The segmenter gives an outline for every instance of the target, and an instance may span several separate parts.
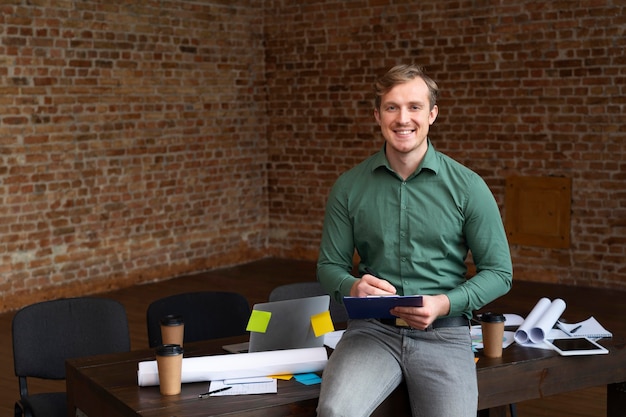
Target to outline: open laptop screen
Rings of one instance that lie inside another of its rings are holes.
[[[249,352],[256,352],[274,350],[320,347],[324,345],[324,336],[316,337],[311,324],[311,317],[329,310],[330,299],[328,295],[318,296],[270,302],[255,304],[252,310],[271,312],[271,317],[265,333],[251,332],[250,337]]]
[[[320,347],[324,345],[324,335],[316,337],[311,324],[311,317],[329,310],[330,302],[330,296],[326,295],[268,302],[255,304],[252,310],[270,312],[271,316],[265,332],[251,332],[249,342],[223,346],[225,350],[232,352],[256,352],[276,350]]]

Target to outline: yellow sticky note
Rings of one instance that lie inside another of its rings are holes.
[[[311,316],[311,322],[315,336],[318,337],[327,333],[334,331],[334,326],[330,315],[330,311],[327,311]]]
[[[256,310],[252,310],[246,330],[248,331],[260,333],[265,333],[269,324],[271,317],[272,313],[264,311]]]
[[[291,374],[286,374],[284,375],[271,375],[270,377],[275,379],[282,380],[288,380],[292,379],[293,375]]]

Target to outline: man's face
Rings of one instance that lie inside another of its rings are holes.
[[[422,157],[427,148],[427,137],[430,125],[436,120],[438,112],[437,105],[430,109],[429,92],[428,87],[422,79],[418,77],[405,83],[397,85],[381,97],[380,109],[375,109],[375,117],[381,128],[382,133],[388,145],[387,151],[395,152],[399,154],[420,153]]]

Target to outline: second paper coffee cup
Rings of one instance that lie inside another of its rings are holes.
[[[184,321],[181,315],[170,314],[165,316],[160,320],[160,324],[162,340],[162,344],[166,345],[169,344],[175,344],[183,346],[184,334]]]

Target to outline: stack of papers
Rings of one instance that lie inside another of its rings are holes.
[[[220,396],[243,395],[258,394],[273,393],[277,393],[277,380],[269,377],[260,377],[256,378],[247,378],[211,381],[209,387],[209,396]]]
[[[277,379],[288,379],[294,378],[298,382],[305,385],[312,385],[321,383],[321,377],[314,373],[304,373],[302,374],[265,377],[243,378],[220,380],[211,381],[207,393],[199,396],[209,395],[210,396],[221,396],[244,395],[258,394],[277,393]]]

